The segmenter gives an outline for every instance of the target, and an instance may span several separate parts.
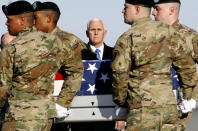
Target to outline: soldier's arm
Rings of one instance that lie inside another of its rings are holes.
[[[196,63],[198,63],[198,33],[196,33],[192,39],[193,48],[194,54],[193,58]]]
[[[71,47],[72,46],[68,46],[68,47],[65,52],[66,52],[65,57],[65,62],[63,67],[62,68],[64,72],[64,81],[62,89],[58,98],[57,103],[67,108],[69,108],[72,101],[77,92],[80,90],[82,77],[83,73],[83,65],[81,59],[81,57],[76,56],[75,58],[74,53]]]
[[[192,39],[193,48],[194,54],[193,59],[197,65],[198,63],[198,34],[197,31]],[[196,100],[197,102],[198,100],[198,83],[195,88],[193,90],[192,98]]]
[[[174,34],[173,38],[172,36],[172,41],[173,45],[177,45],[174,47],[173,46],[174,50],[175,57],[173,63],[173,65],[177,68],[175,68],[177,73],[180,81],[180,86],[181,86],[184,98],[188,100],[192,98],[192,94],[193,90],[197,83],[197,79],[196,66],[192,58],[192,56],[186,54],[188,53],[184,52],[184,49],[182,45],[185,44],[183,40],[178,37],[177,34]]]
[[[76,37],[73,37],[72,43],[71,41],[70,43],[71,47],[73,52],[74,52],[75,62],[76,60],[79,64],[82,60],[82,50],[86,48],[86,44],[80,39]]]
[[[113,51],[113,60],[111,65],[112,71],[112,82],[113,98],[114,102],[120,106],[123,106],[125,103],[125,99],[126,101],[128,87],[129,79],[129,74],[131,67],[131,41],[129,37],[126,38],[121,36],[116,43],[116,45]]]
[[[6,99],[9,94],[9,90],[11,89],[12,85],[13,70],[14,54],[15,48],[12,46],[7,47],[9,46],[6,47],[1,51],[0,56],[0,64],[1,62],[0,67],[0,107],[1,109],[4,105]]]

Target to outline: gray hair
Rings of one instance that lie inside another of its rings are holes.
[[[104,27],[103,21],[101,19],[97,18],[94,18],[90,20],[87,25],[87,32],[89,30],[90,24],[91,22],[98,21],[102,23]]]

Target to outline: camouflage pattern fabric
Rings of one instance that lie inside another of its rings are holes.
[[[172,25],[173,27],[179,34],[180,35],[183,37],[185,43],[184,44],[185,51],[190,55],[191,55],[193,59],[197,64],[198,62],[198,38],[197,40],[198,36],[198,32],[197,32],[194,30],[184,25],[179,23],[179,21],[177,21]]]
[[[144,107],[161,108],[168,105],[176,105],[176,100],[172,90],[172,86],[171,73],[170,68],[172,64],[176,67],[177,71],[180,81],[180,85],[183,90],[185,99],[191,99],[192,95],[192,89],[196,86],[197,82],[196,69],[195,64],[191,57],[185,54],[183,47],[184,42],[181,38],[171,26],[163,24],[160,22],[153,21],[149,18],[143,18],[134,22],[131,28],[127,31],[117,40],[115,48],[113,52],[113,60],[112,64],[113,78],[113,98],[114,102],[121,106],[127,106],[130,110],[139,109]]]
[[[73,34],[71,34],[71,33],[60,30],[57,26],[52,32],[52,34],[57,35],[62,41],[63,42],[69,44],[70,44],[71,47],[74,52],[75,60],[79,63],[80,63],[82,59],[81,50],[85,48],[87,48],[85,43],[80,39]]]
[[[168,106],[161,108],[155,108],[143,107],[139,109],[130,110],[130,111],[127,117],[127,131],[164,131],[176,131],[176,128],[170,123],[175,123],[177,120],[177,107],[174,105],[168,105]],[[168,121],[169,125],[168,127],[166,124],[164,128],[164,123],[167,123]],[[163,126],[163,130],[162,128]],[[166,130],[165,128],[166,126]]]
[[[188,55],[192,56],[192,57],[196,64],[197,62],[198,64],[198,33],[194,30],[182,24],[177,20],[173,25],[173,27],[183,38],[185,43],[184,45],[185,51],[186,51]],[[181,125],[185,128],[181,130],[185,130],[186,126],[187,123],[191,116],[191,113],[189,113],[185,115],[180,119],[179,118]],[[196,100],[197,102],[198,100],[198,83],[194,89],[193,88],[192,98]]]
[[[3,126],[2,131],[50,131],[51,125],[52,127],[53,120],[51,119],[47,120],[40,120],[30,121],[32,120],[25,121],[21,121],[5,122],[5,124]]]
[[[65,107],[69,108],[73,98],[79,90],[80,89],[79,85],[81,85],[81,83],[83,71],[79,72],[80,71],[78,70],[83,68],[82,60],[81,49],[84,48],[85,43],[74,35],[70,33],[62,31],[57,27],[50,33],[56,35],[64,44],[71,47],[72,51],[74,54],[74,66],[70,69],[73,69],[66,72],[65,73],[65,69],[68,69],[68,67],[64,66],[58,71],[63,75],[64,79],[65,77],[68,81],[64,83],[67,84],[67,86],[63,86],[62,90],[58,98],[57,103],[64,106]],[[72,87],[72,89],[70,88],[63,88],[66,87]],[[64,56],[67,57],[67,55]],[[73,61],[73,59],[70,60]],[[67,62],[70,63],[70,61]],[[81,75],[78,74],[81,73]]]
[[[6,97],[9,96],[8,101],[10,106],[6,114],[5,121],[22,120],[42,120],[56,117],[56,110],[53,96],[55,75],[60,68],[60,67],[64,66],[65,73],[69,76],[76,76],[72,78],[77,78],[82,77],[83,67],[80,63],[77,69],[76,65],[74,55],[70,45],[64,43],[56,36],[51,34],[47,34],[42,32],[36,31],[35,27],[31,27],[24,30],[7,46],[2,50],[0,58],[0,98],[2,104],[4,102]],[[62,97],[66,98],[69,107],[69,105],[75,95],[75,92],[79,91],[81,85],[72,85],[73,81],[79,82],[69,77],[66,77],[63,85],[63,89],[70,90],[71,94],[68,96],[63,93]],[[63,103],[59,103],[63,106],[67,106]]]
[[[179,23],[179,21],[177,21],[173,24],[173,28],[183,37],[185,43],[184,46],[185,50],[188,54],[188,55],[192,56],[192,57],[196,64],[197,62],[198,64],[198,32],[197,32],[194,30],[184,25]],[[193,89],[193,93],[192,98],[196,100],[197,102],[198,100],[198,85]]]

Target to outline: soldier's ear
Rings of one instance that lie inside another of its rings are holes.
[[[174,14],[175,10],[175,8],[174,7],[170,7],[169,10],[170,11],[169,14],[170,15]]]
[[[20,21],[20,24],[23,25],[25,24],[25,17],[23,15],[19,17]]]
[[[49,15],[47,15],[47,23],[51,23],[52,19],[53,18]]]
[[[135,6],[136,12],[136,14],[140,14],[139,13],[141,9],[140,6]]]

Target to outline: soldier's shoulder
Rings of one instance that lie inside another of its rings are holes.
[[[136,35],[140,36],[143,35],[149,37],[158,36],[162,37],[163,36],[167,36],[172,34],[177,31],[172,27],[171,26],[158,21],[148,20],[150,21],[146,21],[140,24],[135,25],[133,26],[128,30],[122,34],[120,38],[125,38]]]
[[[72,41],[76,40],[80,40],[77,36],[69,32],[65,31],[62,30],[58,28],[56,35],[65,40]]]
[[[57,38],[56,36],[52,34],[46,33],[39,31],[32,31],[28,33],[27,33],[24,35],[22,35],[18,37],[17,38],[14,42],[13,40],[14,43],[12,43],[17,45],[20,44],[24,44],[30,42],[35,41],[39,42],[38,41],[42,42],[41,41],[51,40],[49,39],[53,40]]]
[[[132,26],[131,31],[132,32],[136,34],[140,34],[139,35],[143,34],[143,35],[148,37],[159,36],[169,36],[169,35],[174,33],[175,32],[176,32],[174,28],[169,25],[163,23],[159,21],[149,20],[144,22],[143,22],[140,24],[135,25],[137,26]]]
[[[141,23],[142,24],[137,24],[136,26],[132,26],[132,29],[141,30],[149,30],[149,32],[152,28],[152,30],[163,29],[168,29],[170,26],[159,21],[149,20],[146,21]]]
[[[178,32],[183,34],[186,35],[198,35],[198,32],[191,28],[187,26],[180,23],[176,24],[174,27]]]
[[[80,39],[80,38],[73,34],[69,32],[65,31],[62,30],[58,28],[57,32],[56,33],[57,36],[63,41],[65,42],[63,43],[67,43],[71,45],[69,46],[76,46],[80,45],[82,47],[80,48],[85,48],[85,42]]]

